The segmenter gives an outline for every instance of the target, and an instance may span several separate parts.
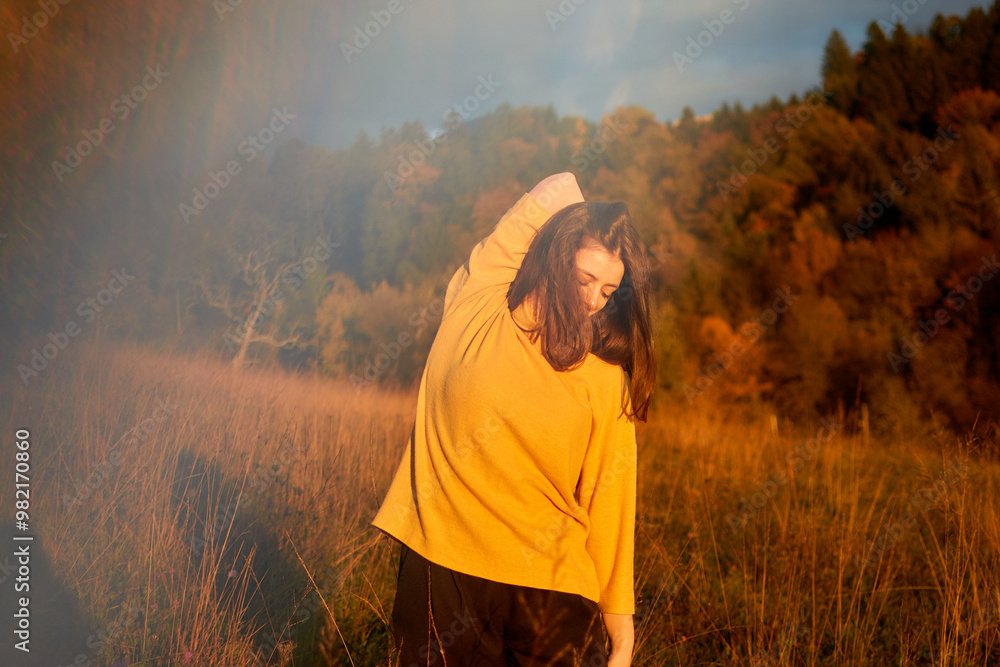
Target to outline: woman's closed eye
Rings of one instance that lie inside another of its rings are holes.
[[[606,293],[603,292],[599,295],[605,300],[609,300],[616,290],[612,290]],[[580,283],[585,287],[589,287],[590,283],[584,282]]]
[[[606,292],[602,292],[601,295],[604,299],[609,299],[613,295],[616,290],[613,289],[605,293]],[[579,284],[584,287],[588,287],[592,284],[591,281],[579,280]]]

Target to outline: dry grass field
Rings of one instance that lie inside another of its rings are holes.
[[[355,392],[349,385],[277,371],[234,372],[229,364],[214,359],[80,341],[26,388],[13,376],[5,384],[2,418],[8,470],[14,469],[14,432],[30,431],[33,616],[33,647],[53,665],[391,665],[394,661],[389,625],[399,549],[369,524],[396,468],[414,415],[416,393]],[[638,424],[639,486],[636,546],[636,665],[1000,665],[1000,468],[975,438],[928,433],[909,441],[868,441],[835,420],[773,431],[768,414],[732,417],[705,395],[692,405],[656,405],[648,424]],[[4,475],[0,497],[14,499],[13,473]],[[8,559],[0,578],[15,576]]]

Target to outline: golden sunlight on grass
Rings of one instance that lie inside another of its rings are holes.
[[[141,349],[82,345],[28,390],[7,401],[6,433],[28,427],[33,444],[32,529],[82,633],[60,636],[93,664],[304,665],[390,665],[394,660],[389,625],[399,549],[369,525],[396,468],[413,421],[414,393],[354,392],[349,385],[276,371],[235,373],[228,364],[206,357],[175,356]],[[636,552],[636,665],[984,665],[1000,658],[998,466],[969,454],[970,444],[942,436],[922,442],[863,443],[841,424],[829,420],[775,436],[767,419],[722,419],[707,400],[694,409],[661,407],[638,431],[640,465]],[[86,637],[102,628],[100,647]],[[3,494],[12,497],[12,479],[5,478]]]

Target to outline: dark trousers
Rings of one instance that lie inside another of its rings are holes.
[[[392,629],[399,656],[398,667],[549,666],[579,666],[598,667],[607,665],[607,652],[602,618],[597,604],[579,595],[501,583],[457,572],[431,562],[402,544],[397,586],[392,615]]]

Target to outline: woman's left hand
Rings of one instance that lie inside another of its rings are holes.
[[[611,651],[609,655],[608,667],[630,667],[631,663],[634,644],[634,631],[633,616],[629,614],[601,614],[604,622],[606,631],[611,642]]]
[[[629,651],[621,650],[617,651],[613,650],[609,655],[608,662],[608,667],[631,667],[631,663],[632,653],[630,649]]]

